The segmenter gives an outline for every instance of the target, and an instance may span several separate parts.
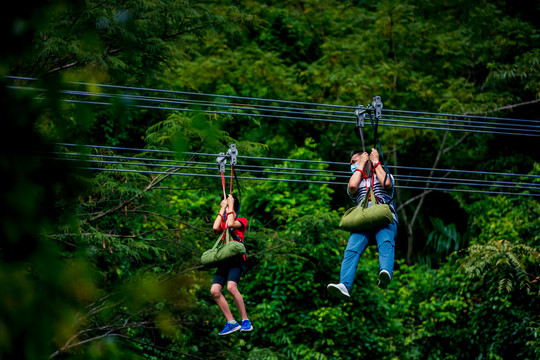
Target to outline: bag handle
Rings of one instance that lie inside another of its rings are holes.
[[[230,233],[228,228],[226,228],[225,231],[226,233],[225,238],[225,244],[229,243],[231,241],[230,238]],[[221,233],[218,238],[213,247],[211,248],[213,249],[217,248],[223,236],[223,234]]]
[[[362,201],[361,205],[362,205],[363,208],[367,208],[368,200],[368,195],[370,194],[370,195],[373,202],[374,200],[377,205],[377,201],[374,192],[373,188],[373,184],[371,184],[370,189],[369,194],[367,193],[366,194],[366,195]]]

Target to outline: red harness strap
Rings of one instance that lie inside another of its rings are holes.
[[[224,199],[225,200],[227,199],[226,190],[226,186],[225,177],[223,172],[221,172],[222,186],[223,193]],[[233,186],[234,167],[234,164],[231,164],[231,175],[230,186],[230,190],[229,194],[232,194]],[[228,213],[226,213],[225,222],[228,214]]]
[[[234,164],[231,164],[231,173],[230,188],[230,192],[228,193],[232,194],[233,184],[234,167]]]
[[[366,192],[367,192],[366,196],[370,196],[368,198],[371,202],[371,193],[369,190],[370,187],[368,187],[368,176],[361,170],[357,170],[361,172],[363,180],[364,178],[365,180],[365,184]],[[374,172],[375,171],[371,172],[371,186],[373,186],[374,182],[374,178],[375,174]],[[375,201],[377,201],[376,198]]]

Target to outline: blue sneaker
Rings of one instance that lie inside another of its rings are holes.
[[[242,321],[241,332],[248,332],[253,330],[253,327],[249,320],[248,321],[247,319]]]
[[[226,335],[237,331],[241,329],[243,327],[238,323],[236,322],[232,324],[228,322],[225,325],[224,329],[218,334],[221,335]]]

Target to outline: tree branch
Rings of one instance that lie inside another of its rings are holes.
[[[123,208],[127,205],[131,203],[136,199],[138,195],[136,195],[114,207],[106,211],[98,213],[98,214],[86,220],[91,222],[101,218],[117,211]],[[171,169],[173,170],[168,172],[170,173],[165,175],[160,175],[155,178],[151,179],[150,183],[143,189],[143,192],[147,192],[153,188],[169,176],[177,172],[179,169]]]
[[[432,192],[433,190],[431,189],[427,189],[429,190],[424,190],[424,192],[409,199],[405,202],[400,205],[396,210],[398,212],[404,208],[404,207],[413,202],[419,198],[428,194]]]
[[[201,229],[177,219],[172,218],[168,216],[154,212],[149,211],[145,210],[139,210],[136,209],[132,210],[128,210],[127,212],[141,213],[145,214],[149,214],[157,217],[161,217],[181,224],[185,225],[191,228],[200,232],[205,233],[209,235],[213,234],[212,232]]]
[[[538,99],[529,101],[510,105],[503,106],[495,109],[481,112],[482,111],[464,113],[464,115],[489,114],[490,113],[498,112],[503,110],[507,110],[522,106],[530,105],[538,103],[540,103],[540,98]]]
[[[79,65],[80,61],[76,61],[69,64],[63,65],[50,70],[47,72],[48,74],[59,71],[67,69],[74,66]],[[121,51],[120,47],[119,49],[110,50],[104,54],[107,55],[107,56],[115,53]]]

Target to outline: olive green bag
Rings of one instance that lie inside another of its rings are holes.
[[[388,204],[380,204],[376,203],[376,200],[372,186],[370,189],[371,199],[374,199],[375,203],[368,207],[368,196],[366,195],[360,204],[347,210],[341,220],[340,225],[341,228],[347,231],[354,232],[360,232],[379,229],[388,225],[393,222],[393,216]]]
[[[241,242],[235,241],[231,239],[230,233],[229,229],[226,229],[225,243],[222,243],[221,239],[223,236],[223,234],[220,235],[212,248],[204,252],[201,258],[201,262],[204,267],[209,268],[217,267],[222,264],[235,259],[236,258],[246,254],[246,250],[244,244]]]

